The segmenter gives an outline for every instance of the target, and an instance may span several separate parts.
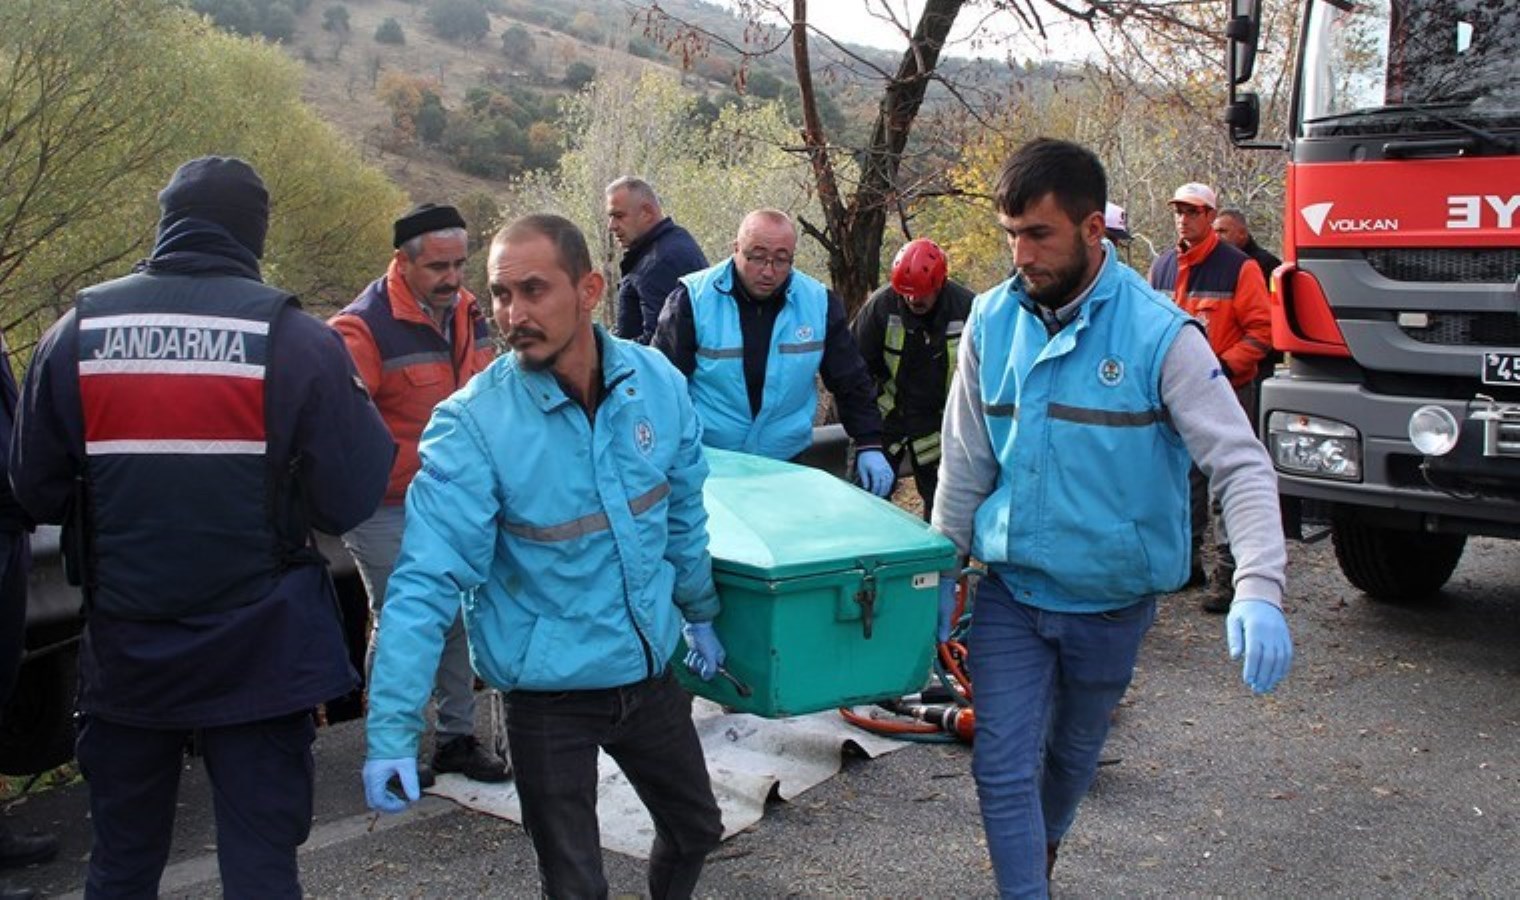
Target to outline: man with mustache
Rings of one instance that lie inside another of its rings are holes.
[[[385,500],[374,516],[342,537],[364,580],[372,614],[367,669],[372,666],[377,632],[388,583],[400,549],[406,490],[418,469],[418,440],[434,407],[486,367],[495,356],[486,320],[472,294],[461,285],[469,249],[466,223],[454,207],[422,203],[394,222],[394,253],[386,274],[366,287],[360,296],[330,321],[343,337],[359,372],[399,447]],[[507,764],[479,744],[474,734],[474,677],[463,627],[456,616],[437,672],[436,693],[438,724],[432,770],[441,773],[455,772],[480,782],[502,782],[511,774]]]
[[[890,496],[896,477],[881,448],[882,428],[874,384],[849,329],[842,301],[821,282],[793,268],[798,233],[790,217],[778,209],[762,209],[749,212],[740,224],[731,259],[685,276],[667,299],[652,344],[663,352],[690,381],[692,399],[702,420],[704,444],[789,461],[809,449],[818,401],[817,379],[833,394],[843,427],[855,444],[857,477],[863,487],[880,497]]]
[[[940,423],[964,325],[974,296],[970,290],[948,278],[948,261],[942,249],[931,240],[920,238],[907,242],[893,259],[889,284],[875,291],[856,315],[850,327],[878,389],[878,406],[883,416],[885,452],[894,474],[905,457],[909,462],[927,521],[932,512],[940,458]]]
[[[651,898],[689,898],[723,830],[687,694],[672,674],[672,658],[683,632],[690,650],[683,663],[710,680],[725,658],[711,622],[718,615],[702,492],[708,469],[700,441],[701,428],[682,377],[655,350],[611,336],[593,317],[606,285],[577,226],[558,215],[529,215],[503,228],[492,241],[487,266],[493,313],[513,350],[437,407],[421,441],[421,468],[408,494],[405,550],[392,580],[373,671],[363,780],[368,804],[379,812],[399,812],[418,797],[414,757],[431,672],[462,595],[471,644],[483,679],[504,693],[523,822],[536,853],[543,897],[607,897],[597,817],[597,752],[605,749],[646,804],[655,827],[647,881]]]
[[[1095,155],[1074,143],[1040,138],[1020,148],[1004,166],[994,195],[1016,269],[1014,277],[977,298],[967,324],[942,428],[944,456],[933,526],[989,569],[978,585],[968,648],[975,667],[976,738],[972,766],[996,880],[1003,897],[1045,897],[1056,852],[1095,773],[1112,713],[1132,678],[1140,643],[1155,617],[1156,595],[1177,589],[1189,572],[1186,503],[1190,455],[1211,480],[1236,543],[1239,571],[1225,631],[1231,657],[1244,655],[1242,678],[1254,692],[1267,693],[1287,674],[1293,650],[1281,606],[1286,559],[1272,465],[1250,428],[1197,323],[1116,258],[1105,231],[1106,174]],[[954,578],[940,579],[943,630]]]

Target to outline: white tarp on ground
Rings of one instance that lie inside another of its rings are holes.
[[[834,710],[776,720],[738,713],[726,713],[717,705],[698,697],[694,700],[693,718],[705,752],[715,794],[722,813],[725,839],[761,820],[767,798],[774,792],[788,801],[831,777],[840,770],[842,745],[851,742],[873,758],[906,746],[903,742],[877,736],[850,725]],[[599,763],[598,810],[603,848],[646,860],[654,835],[652,822],[636,794],[613,761],[604,752]],[[473,782],[457,775],[445,775],[427,792],[450,799],[469,808],[521,823],[521,814],[515,782],[493,785]]]

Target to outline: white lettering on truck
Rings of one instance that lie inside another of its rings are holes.
[[[1485,208],[1492,210],[1495,218],[1494,226],[1501,229],[1514,228],[1516,215],[1520,210],[1520,193],[1506,198],[1495,195],[1454,195],[1447,198],[1449,217],[1445,227],[1454,230],[1470,230],[1482,228]]]

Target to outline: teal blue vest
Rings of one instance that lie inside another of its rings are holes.
[[[775,323],[768,354],[760,413],[752,418],[743,368],[743,343],[737,299],[733,296],[735,275],[732,259],[681,278],[691,300],[696,336],[696,367],[690,378],[692,400],[704,429],[704,445],[787,460],[809,448],[817,402],[816,377],[822,361],[827,327],[828,303],[827,289],[816,279],[794,270],[790,278],[784,304]]]
[[[1153,292],[1133,270],[1116,263],[1111,251],[1089,296],[1070,324],[1050,338],[1016,277],[978,298],[968,329],[980,359],[981,397],[992,447],[1000,462],[996,487],[975,513],[973,555],[992,566],[1019,602],[1063,612],[1097,612],[1125,607],[1149,595],[1174,590],[1187,579],[1189,561],[1188,454],[1160,402],[1160,373],[1166,353],[1188,319],[1170,299]]]

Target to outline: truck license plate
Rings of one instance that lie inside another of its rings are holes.
[[[1482,382],[1486,384],[1505,385],[1520,384],[1520,354],[1488,352],[1483,355]]]

